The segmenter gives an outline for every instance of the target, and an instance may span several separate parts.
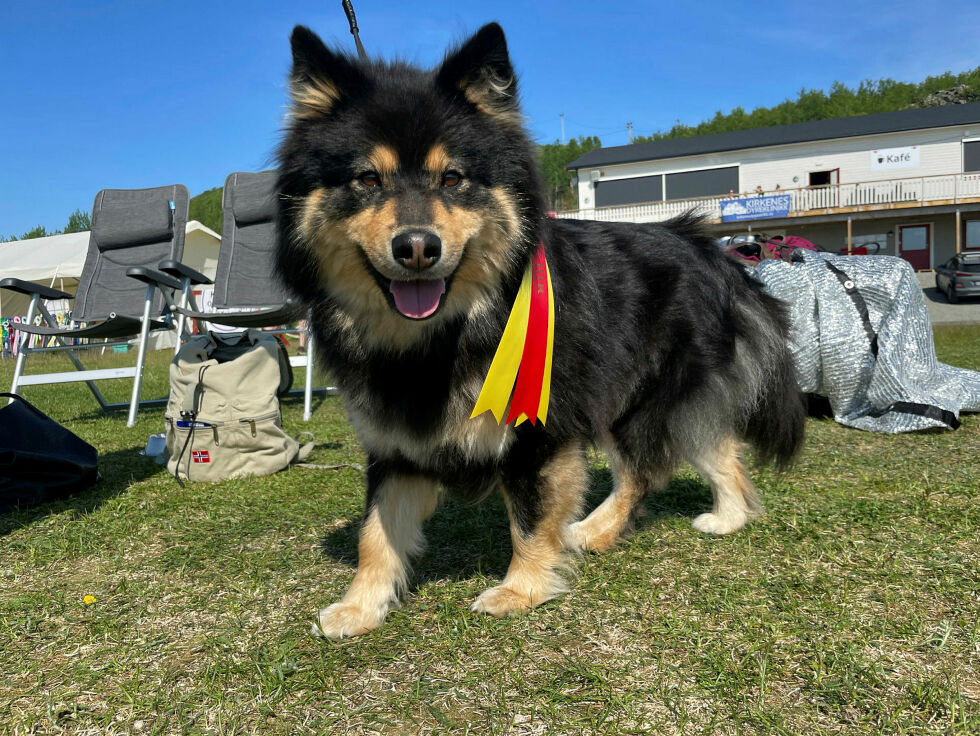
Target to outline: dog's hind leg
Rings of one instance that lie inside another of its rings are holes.
[[[614,480],[614,490],[586,518],[571,525],[568,533],[569,545],[578,550],[601,552],[613,546],[629,528],[634,512],[650,490],[658,490],[666,486],[671,476],[669,470],[639,474],[620,455],[614,447],[606,447]]]
[[[501,584],[483,592],[471,606],[471,610],[500,616],[512,614],[538,605],[569,590],[559,572],[565,561],[567,525],[578,513],[587,487],[588,477],[583,447],[576,441],[562,447],[541,466],[536,478],[510,478],[504,494],[510,520],[513,555],[508,571]]]
[[[362,634],[379,627],[388,612],[407,588],[408,557],[420,551],[422,545],[421,524],[436,508],[439,492],[437,484],[427,477],[397,473],[387,474],[382,463],[374,462],[369,470],[367,510],[360,531],[358,549],[358,567],[353,582],[342,600],[320,611],[313,634],[336,638]]]
[[[741,456],[741,443],[733,437],[726,437],[712,447],[688,458],[697,471],[708,481],[712,489],[714,502],[712,511],[700,515],[694,519],[692,526],[698,531],[715,534],[727,534],[742,528],[749,519],[762,513],[763,507],[757,491],[747,474]]]

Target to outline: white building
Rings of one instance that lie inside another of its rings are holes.
[[[567,166],[577,173],[579,211],[559,213],[560,217],[641,222],[660,221],[692,208],[702,212],[719,236],[753,230],[771,235],[799,235],[829,250],[847,252],[872,242],[880,244],[880,252],[905,258],[917,269],[931,269],[961,250],[980,249],[980,103],[875,114],[593,150]]]

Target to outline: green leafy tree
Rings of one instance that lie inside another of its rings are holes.
[[[601,140],[596,136],[580,137],[563,144],[556,142],[539,146],[539,157],[549,209],[555,210],[578,209],[578,192],[572,189],[571,181],[572,173],[564,169],[569,163],[590,151],[601,147]]]
[[[91,229],[91,219],[89,213],[77,209],[68,217],[68,222],[63,231],[65,233],[75,233],[87,231]]]
[[[20,236],[20,240],[25,240],[50,236],[58,233],[56,232],[48,233],[43,225],[39,225]]]

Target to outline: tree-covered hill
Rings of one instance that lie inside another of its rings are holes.
[[[794,100],[786,100],[772,107],[760,107],[748,113],[741,107],[737,107],[727,114],[718,111],[711,119],[694,125],[687,125],[679,122],[668,131],[658,131],[649,136],[635,138],[633,142],[640,142],[680,138],[828,119],[894,111],[903,109],[980,101],[980,67],[958,74],[948,72],[917,83],[906,83],[888,79],[866,80],[853,89],[836,81],[827,92],[811,89],[802,89]]]
[[[205,191],[191,198],[189,202],[189,211],[188,220],[197,220],[220,235],[222,231],[222,192],[223,188],[219,186]]]

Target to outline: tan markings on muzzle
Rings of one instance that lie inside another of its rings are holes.
[[[382,177],[382,180],[390,180],[398,170],[399,166],[399,158],[397,152],[390,146],[382,144],[375,147],[368,156],[368,162],[372,169]]]
[[[340,96],[339,88],[330,81],[319,77],[312,77],[311,79],[292,83],[290,89],[291,95],[294,103],[290,115],[296,118],[309,118],[329,114]]]
[[[362,248],[373,262],[377,264],[391,261],[391,241],[397,225],[397,205],[395,199],[390,199],[379,208],[369,208],[347,219],[347,232],[350,239]]]
[[[496,205],[476,214],[480,221],[479,229],[471,236],[466,244],[466,253],[455,275],[452,289],[447,297],[446,307],[471,314],[487,307],[487,296],[498,289],[501,276],[510,264],[514,248],[520,236],[521,226],[516,203],[504,188],[500,187],[490,190]]]
[[[342,332],[349,349],[358,347],[403,350],[412,347],[432,325],[411,322],[391,308],[385,295],[365,263],[365,255],[376,263],[391,259],[390,243],[396,227],[397,207],[394,200],[389,200],[380,207],[369,208],[347,219],[333,220],[317,206],[324,194],[318,191],[310,195],[296,227],[296,234],[306,242],[317,258],[320,282],[335,299],[342,314],[334,316],[333,325]]]
[[[459,206],[448,207],[441,201],[437,199],[431,203],[432,219],[433,224],[442,241],[444,255],[456,255],[465,245],[481,228],[485,219],[484,213]]]
[[[304,238],[308,241],[312,240],[317,229],[321,223],[323,217],[322,206],[322,201],[326,194],[324,188],[318,188],[313,191],[307,196],[303,205],[299,221],[299,228]]]
[[[320,279],[329,292],[337,296],[344,309],[356,319],[367,318],[380,321],[386,319],[392,311],[385,298],[364,262],[364,253],[389,258],[391,233],[395,222],[395,202],[390,200],[380,207],[369,208],[345,220],[329,220],[317,207],[324,194],[317,189],[308,197],[298,229],[315,253],[319,266]]]
[[[392,309],[382,291],[364,263],[364,255],[377,264],[391,260],[391,239],[399,228],[396,202],[390,199],[380,207],[370,208],[347,219],[331,221],[322,210],[323,191],[317,189],[308,197],[297,226],[297,231],[317,254],[321,283],[333,294],[351,319],[343,321],[351,338],[375,346],[407,350],[436,322],[411,323]],[[484,209],[448,208],[439,201],[434,202],[432,225],[441,239],[446,259],[464,251],[444,304],[436,318],[459,314],[475,315],[489,307],[502,273],[507,267],[522,228],[514,198],[503,188],[491,190],[495,202]]]

